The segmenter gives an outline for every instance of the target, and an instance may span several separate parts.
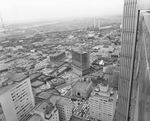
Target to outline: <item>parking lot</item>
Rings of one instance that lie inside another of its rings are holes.
[[[83,101],[78,101],[74,102],[75,104],[73,111],[73,115],[76,117],[85,118],[83,119],[88,119],[89,115],[89,102],[87,101],[81,102]]]

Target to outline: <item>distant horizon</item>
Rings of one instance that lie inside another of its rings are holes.
[[[41,19],[30,21],[26,21],[22,22],[24,21],[18,22],[7,22],[3,21],[3,22],[5,25],[6,26],[16,25],[27,24],[36,24],[48,22],[47,23],[58,21],[58,22],[61,21],[68,21],[73,20],[84,19],[88,18],[93,19],[91,18],[95,19],[93,18],[98,19],[107,19],[105,18],[110,19],[110,17],[117,17],[115,16],[120,17],[124,16],[121,14],[117,14],[119,15],[110,15],[100,16],[96,16],[92,17],[94,16],[90,17],[92,16],[80,17],[65,18],[51,19]],[[2,28],[2,24],[0,20],[0,28]]]
[[[71,18],[90,17],[100,16],[115,15],[123,14],[123,1],[125,0],[112,0],[114,1],[108,0],[103,1],[101,0],[1,0],[0,3],[0,17],[2,17],[4,23],[27,23],[39,21],[52,20],[57,20]],[[1,24],[1,20],[0,22]]]

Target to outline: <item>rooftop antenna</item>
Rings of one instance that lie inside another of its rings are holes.
[[[6,30],[4,24],[1,13],[0,14],[0,20],[2,24],[2,27],[4,35],[4,40],[7,40],[6,34]]]
[[[99,30],[101,26],[100,23],[101,25],[101,20],[99,18]]]
[[[96,19],[94,17],[94,29],[96,26]]]
[[[6,34],[5,27],[3,22],[2,15],[0,13],[0,18],[2,25],[3,31],[4,29],[4,34]]]

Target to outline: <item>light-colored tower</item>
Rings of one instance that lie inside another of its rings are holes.
[[[33,94],[31,86],[30,80],[31,79],[27,78],[22,81],[18,83],[13,84],[5,87],[1,87],[0,90],[0,102],[2,113],[0,115],[4,117],[6,119],[2,121],[25,121],[29,114],[29,113],[31,110],[35,105]]]
[[[57,101],[56,106],[57,108],[59,113],[59,117],[60,121],[69,121],[72,115],[72,105],[71,100],[67,98],[62,97]]]
[[[101,25],[101,21],[100,18],[98,22],[99,22],[98,26],[100,30]]]
[[[89,98],[90,108],[90,118],[94,119],[95,120],[107,121],[111,121],[113,120],[116,108],[116,99],[117,95],[115,91],[112,91],[114,90],[107,85],[104,85],[100,84],[100,86],[99,84],[91,94],[91,97]]]
[[[94,29],[96,26],[96,19],[94,17]]]

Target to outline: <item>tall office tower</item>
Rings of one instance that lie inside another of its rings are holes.
[[[112,79],[112,81],[113,85],[112,83],[113,88],[118,89],[119,77],[119,71],[115,70],[113,70]]]
[[[100,84],[99,84],[91,94],[91,97],[89,99],[90,107],[89,111],[90,113],[89,117],[95,120],[108,121],[113,121],[114,116],[116,108],[116,100],[117,94],[115,90],[114,92],[112,87],[111,89],[108,85]]]
[[[29,113],[31,110],[35,105],[33,94],[31,86],[30,80],[31,79],[27,78],[22,81],[18,83],[14,83],[14,84],[3,87],[0,88],[0,111],[1,109],[0,117],[3,117],[2,121],[25,121],[29,114]]]
[[[74,50],[76,49],[72,50],[72,64],[73,72],[77,74],[78,75],[83,76],[89,73],[90,70],[89,69],[90,65],[89,67],[89,52],[84,51],[80,50]]]
[[[134,67],[138,66],[137,65],[137,61],[135,57],[135,53],[137,40],[137,36],[138,30],[137,31],[138,25],[140,10],[145,10],[149,7],[148,6],[150,7],[149,0],[125,0],[124,4],[123,23],[122,34],[122,38],[120,60],[120,79],[118,87],[118,95],[119,93],[116,115],[114,119],[116,121],[128,121],[133,120],[133,116],[135,112],[136,92],[135,90],[137,82],[134,78]]]
[[[59,117],[60,121],[69,121],[72,115],[72,105],[71,100],[67,98],[62,97],[56,102],[56,106],[57,108],[59,113]]]
[[[149,68],[150,64],[149,57],[150,59],[149,49],[150,51],[150,12],[141,12],[140,17],[138,31],[138,36],[137,45],[135,53],[136,63],[133,65],[135,65],[134,70],[134,80],[138,82],[138,83],[135,90],[136,94],[133,98],[133,95],[132,98],[136,100],[135,103],[135,110],[133,114],[132,115],[132,119],[135,121],[150,121],[150,84],[150,78],[149,74],[150,70]],[[150,3],[149,5],[149,10],[150,8]]]
[[[124,5],[123,21],[122,36],[121,50],[120,59],[120,81],[118,87],[118,96],[119,94],[118,101],[117,110],[115,120],[118,121],[126,121],[127,119],[127,113],[129,109],[128,110],[129,96],[129,92],[131,84],[132,67],[133,53],[133,49],[135,45],[135,39],[134,39],[136,31],[135,30],[136,23],[137,19],[137,0],[125,0]]]

